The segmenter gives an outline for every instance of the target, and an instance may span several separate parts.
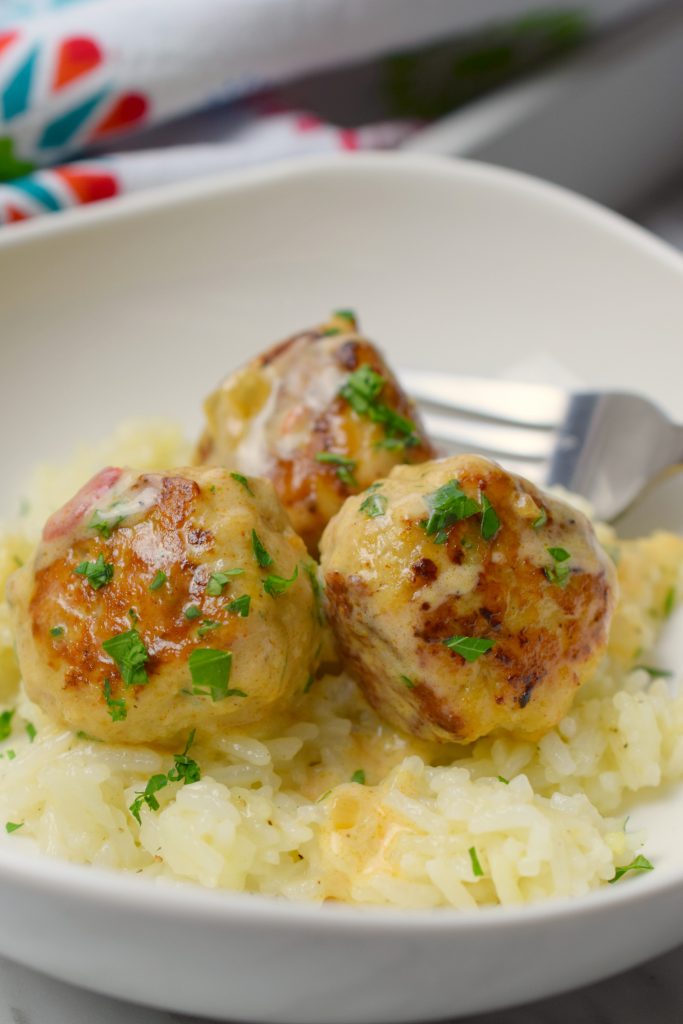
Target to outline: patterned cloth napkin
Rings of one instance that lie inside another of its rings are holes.
[[[0,183],[0,225],[167,182],[283,157],[341,150],[393,147],[414,130],[424,111],[410,108],[422,77],[406,58],[391,66],[395,87],[386,122],[341,129],[307,110],[292,110],[272,89],[302,75],[424,46],[455,32],[463,33],[482,20],[481,6],[460,0],[253,0],[0,0]],[[507,29],[504,47],[495,33],[469,51],[469,67],[460,50],[441,74],[450,103],[452,82],[459,82],[466,92],[486,88],[546,54],[574,44],[584,31],[576,16],[561,11],[523,19]],[[130,147],[127,137],[173,120],[207,107],[216,112],[201,121],[201,131],[181,129],[171,144]],[[514,14],[528,5],[522,0],[487,0],[488,17]],[[563,5],[546,0],[545,9]]]

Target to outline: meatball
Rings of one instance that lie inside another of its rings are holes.
[[[324,526],[340,508],[348,495],[358,493],[398,464],[423,462],[434,454],[411,401],[405,395],[377,349],[358,333],[354,315],[342,310],[323,326],[305,331],[274,347],[228,377],[206,402],[207,427],[197,449],[196,462],[221,465],[271,478],[295,529],[315,557]]]
[[[613,564],[598,544],[589,521],[576,510],[482,457],[463,455],[412,467],[399,467],[363,495],[350,498],[323,534],[321,558],[329,616],[346,664],[377,711],[392,724],[423,739],[468,743],[497,729],[534,739],[561,720],[605,649],[615,600],[616,579]]]
[[[211,467],[143,473],[111,468],[99,474],[46,524],[34,561],[16,573],[9,584],[19,662],[28,695],[54,719],[102,740],[130,743],[174,742],[191,728],[216,732],[251,723],[280,708],[304,687],[314,667],[320,638],[315,569],[301,540],[293,532],[270,483]]]

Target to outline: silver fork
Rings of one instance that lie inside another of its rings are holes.
[[[683,427],[672,422],[654,403],[636,394],[613,392],[570,392],[550,386],[457,376],[407,369],[399,374],[402,384],[419,404],[429,434],[444,450],[476,452],[487,455],[541,486],[560,485],[588,499],[601,519],[610,521],[626,509],[654,478],[683,463]]]

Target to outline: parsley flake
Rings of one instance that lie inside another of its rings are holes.
[[[143,791],[137,792],[135,799],[129,808],[130,812],[140,825],[141,823],[141,811],[143,804],[146,804],[150,809],[154,811],[158,810],[160,806],[155,794],[168,785],[168,779],[166,775],[162,774],[155,774],[148,781]]]
[[[159,589],[167,582],[168,578],[167,574],[161,570],[157,570],[152,581],[149,586],[149,591],[155,591]]]
[[[357,326],[357,315],[352,309],[340,309],[333,312],[333,317],[348,321],[350,325],[354,330]]]
[[[25,724],[25,730],[29,739],[29,743],[33,743],[37,734],[36,728],[32,722],[28,721]]]
[[[676,588],[672,586],[666,593],[663,610],[664,618],[669,618],[674,609],[676,602]]]
[[[231,472],[230,477],[240,484],[246,490],[249,495],[254,496],[254,493],[252,489],[246,476],[237,472]]]
[[[568,565],[562,564],[570,559],[571,555],[564,548],[558,547],[548,547],[547,550],[555,564],[551,567],[545,567],[544,572],[547,579],[552,583],[562,587],[566,586],[570,573],[570,569]]]
[[[24,826],[24,822],[17,823],[9,821],[7,821],[5,827],[7,834],[10,834],[18,830]]]
[[[201,779],[201,769],[197,762],[192,759],[188,756],[189,751],[193,744],[195,739],[196,730],[194,728],[190,733],[184,749],[182,753],[173,755],[175,764],[173,768],[169,771],[167,777],[169,782],[182,782],[187,785],[193,784]]]
[[[533,521],[531,525],[534,530],[537,530],[541,528],[546,524],[548,517],[547,511],[543,506],[540,513],[537,518]]]
[[[114,564],[105,562],[104,556],[101,552],[96,561],[85,561],[79,564],[74,570],[75,574],[84,576],[94,590],[99,590],[113,580],[114,572]]]
[[[482,513],[481,522],[481,535],[483,539],[490,540],[494,538],[500,528],[500,520],[490,501],[486,495],[481,493],[481,509]]]
[[[192,682],[193,694],[200,696],[210,696],[214,702],[232,696],[247,697],[246,693],[238,689],[229,689],[228,684],[230,679],[232,664],[232,652],[208,648],[197,648],[190,653],[189,660],[189,665]]]
[[[54,626],[49,630],[51,637],[59,637],[63,635],[66,629],[62,626]]]
[[[484,873],[478,858],[476,848],[473,846],[468,849],[471,862],[472,869],[474,877],[483,877]]]
[[[496,641],[488,638],[479,638],[460,635],[456,635],[442,641],[445,646],[461,655],[467,662],[474,662],[483,654],[491,650],[495,645]]]
[[[306,694],[309,692],[315,681],[315,678],[313,674],[310,674],[303,689],[303,693]]]
[[[218,571],[211,573],[206,588],[207,594],[211,596],[219,596],[223,593],[223,589],[227,586],[231,579],[244,573],[245,569],[237,568],[223,571]]]
[[[310,561],[300,563],[309,579],[314,598],[315,608],[314,614],[320,624],[324,624],[325,618],[322,603],[322,587],[318,577],[316,564]]]
[[[201,616],[201,610],[196,604],[192,604],[185,609],[184,616],[187,620],[195,620]]]
[[[267,568],[273,564],[273,559],[264,546],[255,530],[252,529],[251,534],[252,549],[258,565],[262,568]]]
[[[360,511],[365,513],[368,518],[375,518],[385,514],[388,504],[388,499],[384,495],[374,492],[366,497],[360,506]]]
[[[446,542],[450,528],[457,522],[463,520],[480,513],[481,509],[478,503],[467,496],[456,479],[452,479],[435,491],[424,496],[424,500],[430,513],[429,519],[424,522],[424,529],[428,536],[432,536],[436,544],[442,544]]]
[[[497,775],[497,780],[506,785],[509,785],[509,780],[501,775]]]
[[[647,858],[642,855],[638,855],[627,865],[616,868],[614,877],[608,881],[612,883],[616,882],[624,876],[627,872],[634,871],[650,871],[654,869],[653,865]]]
[[[230,612],[236,614],[240,617],[248,617],[250,609],[251,596],[247,594],[244,594],[232,601],[226,606],[229,613]]]
[[[90,529],[92,529],[99,533],[102,538],[109,539],[114,531],[123,523],[125,516],[118,514],[112,509],[104,512],[100,510],[95,511],[87,526]]]
[[[201,626],[197,632],[197,636],[201,638],[205,636],[208,633],[218,628],[222,625],[221,623],[216,621],[204,619]]]
[[[350,782],[355,783],[361,785],[366,785],[366,777],[364,769],[356,769],[351,776]]]
[[[117,722],[125,720],[127,716],[127,712],[126,703],[124,698],[114,699],[112,696],[112,691],[110,679],[106,678],[104,684],[103,691],[105,700],[112,722]]]
[[[265,591],[269,596],[274,597],[281,595],[294,583],[298,576],[298,566],[296,566],[293,574],[290,578],[286,578],[273,574],[268,575],[263,582],[263,587]]]
[[[325,451],[316,453],[315,458],[317,462],[334,465],[336,468],[336,475],[341,482],[350,487],[357,487],[358,483],[353,473],[357,465],[356,461],[344,455]]]
[[[400,679],[404,686],[405,686],[409,689],[414,689],[416,685],[414,681],[410,677],[406,675],[400,675]]]
[[[15,712],[14,710],[8,710],[0,713],[0,741],[6,740],[12,734],[12,722]]]
[[[670,678],[674,675],[672,671],[656,667],[645,665],[637,665],[633,667],[647,672],[652,679],[661,678]]]
[[[116,635],[105,641],[102,646],[105,651],[114,661],[126,686],[145,685],[149,680],[144,666],[150,656],[137,630],[132,629]]]
[[[402,448],[417,446],[420,442],[416,426],[410,419],[401,415],[380,400],[380,396],[387,382],[383,376],[367,365],[362,365],[351,374],[339,392],[340,396],[345,399],[357,414],[383,426],[386,434],[385,440],[378,443],[380,447]]]

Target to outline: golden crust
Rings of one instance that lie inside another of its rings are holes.
[[[605,651],[617,584],[612,563],[596,542],[590,523],[578,512],[489,461],[473,456],[461,456],[394,470],[378,491],[386,501],[386,513],[371,519],[360,510],[363,497],[350,498],[326,530],[321,545],[328,613],[346,664],[375,708],[394,725],[423,739],[468,742],[500,728],[530,738],[543,734],[566,714],[577,690]],[[484,539],[479,514],[452,523],[442,544],[425,532],[424,524],[429,512],[424,497],[456,479],[467,496],[480,503],[485,494],[501,523],[494,537]],[[454,636],[491,640],[493,647],[471,662],[443,643]],[[556,564],[548,548],[569,551],[566,579],[552,581]]]
[[[359,493],[399,463],[419,463],[435,454],[412,405],[376,348],[357,333],[355,322],[346,315],[337,316],[317,329],[306,331],[275,346],[229,377],[206,401],[207,425],[194,457],[198,463],[216,464],[270,478],[296,532],[302,537],[314,556],[324,527],[349,495]],[[380,446],[386,438],[383,426],[356,412],[339,392],[351,373],[366,365],[385,379],[380,399],[388,408],[415,423],[416,443],[390,450]],[[320,454],[340,455],[355,464],[346,473],[333,463],[319,461]]]
[[[119,473],[108,493],[90,487],[91,502],[70,503],[50,520],[33,566],[26,566],[12,580],[11,593],[19,659],[28,694],[52,717],[99,738],[122,742],[164,742],[193,727],[215,731],[252,722],[285,705],[301,689],[313,668],[320,639],[315,597],[306,570],[312,565],[300,539],[293,533],[268,481],[249,480],[249,491],[222,469],[197,468],[145,474]],[[192,694],[189,654],[202,647],[233,653],[229,687],[247,694],[218,700]],[[135,628],[147,652],[147,684],[127,686],[103,644],[107,639]],[[127,511],[123,521],[104,537],[87,526],[95,509],[106,507]],[[114,575],[98,589],[76,568],[101,556]],[[271,597],[262,586],[269,572],[288,578],[299,575],[281,596]],[[112,700],[126,700],[126,720],[113,721],[103,693],[108,679]],[[206,589],[212,572],[243,568],[216,593]],[[254,528],[272,558],[272,567],[258,566],[251,541]],[[227,606],[242,594],[251,597],[249,616],[243,617]],[[164,573],[163,583],[151,590],[156,573]],[[191,605],[194,618],[185,615]]]

